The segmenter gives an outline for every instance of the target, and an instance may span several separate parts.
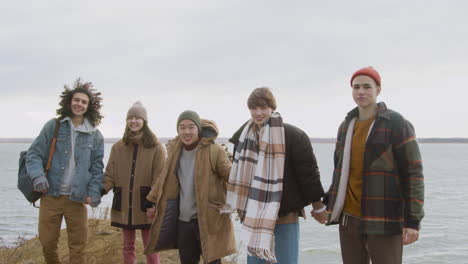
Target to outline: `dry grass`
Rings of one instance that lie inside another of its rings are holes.
[[[89,232],[88,243],[86,251],[88,264],[109,264],[122,263],[122,253],[121,246],[122,242],[121,229],[110,226],[110,220],[103,220],[108,217],[108,209],[101,219],[89,219]],[[19,237],[13,247],[8,247],[0,240],[0,263],[37,264],[41,264],[45,263],[42,254],[42,248],[38,239],[34,238],[29,240]],[[65,228],[60,235],[58,252],[61,263],[65,264],[69,263],[69,259],[67,243],[67,234]],[[173,264],[180,263],[177,250],[166,251],[161,253],[161,262],[165,264]],[[138,231],[136,244],[137,248],[137,263],[147,263],[143,252],[143,247],[140,235]],[[99,212],[90,217],[101,216]],[[223,261],[223,263],[236,263],[233,261]]]

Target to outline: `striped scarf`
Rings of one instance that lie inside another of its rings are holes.
[[[229,178],[226,204],[221,213],[231,213],[237,210],[243,224],[242,228],[241,239],[247,246],[248,255],[249,254],[276,264],[274,240],[274,230],[282,195],[285,152],[285,138],[283,121],[279,113],[274,112],[269,120],[261,129],[258,137],[252,118],[242,131]]]

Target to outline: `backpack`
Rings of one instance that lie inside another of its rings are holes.
[[[33,181],[28,174],[26,166],[26,157],[27,151],[21,151],[20,154],[19,163],[18,178],[17,187],[23,194],[28,201],[36,208],[35,202],[41,197],[42,193],[34,191],[34,186]],[[60,122],[57,118],[53,138],[50,144],[49,153],[47,163],[45,169],[45,173],[46,177],[50,168],[52,160],[53,155],[55,151],[55,144],[57,139],[58,131],[60,126]]]

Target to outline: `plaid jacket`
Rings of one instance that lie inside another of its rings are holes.
[[[403,226],[419,230],[420,222],[424,215],[423,207],[424,199],[424,187],[422,161],[413,126],[398,113],[387,108],[384,102],[379,102],[376,119],[367,139],[364,157],[361,208],[361,232],[365,234],[383,234],[388,235],[401,233]],[[334,167],[333,180],[326,198],[328,210],[332,211],[337,195],[343,161],[343,153],[346,135],[350,121],[358,115],[358,109],[351,110],[340,126],[338,132],[334,158]]]

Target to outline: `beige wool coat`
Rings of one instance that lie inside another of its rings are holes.
[[[114,226],[127,229],[149,229],[151,225],[152,219],[147,217],[145,205],[145,198],[158,178],[162,177],[165,165],[166,157],[166,151],[164,145],[158,141],[154,147],[150,148],[145,148],[141,142],[137,144],[137,149],[135,163],[132,171],[134,157],[136,144],[125,144],[122,139],[112,146],[103,181],[103,186],[106,193],[113,189],[114,193],[111,214],[111,225]],[[132,178],[132,172],[133,171],[133,181]]]
[[[202,120],[202,127],[201,138],[197,147],[194,170],[197,211],[202,253],[205,264],[237,252],[232,221],[229,214],[219,214],[219,209],[225,204],[226,196],[226,186],[229,176],[231,164],[223,147],[216,144],[212,146],[218,148],[216,160],[216,168],[212,168],[210,153],[210,146],[218,134],[218,129],[213,121]],[[152,189],[147,198],[157,205],[155,217],[151,227],[150,240],[145,250],[146,254],[177,248],[176,242],[176,232],[172,231],[160,238],[169,230],[176,227],[178,208],[179,184],[176,172],[179,158],[182,147],[182,143],[178,136],[168,143],[167,172]],[[175,211],[169,212],[168,204],[175,205],[176,215],[171,216]],[[172,243],[162,243],[163,239],[171,239]]]

